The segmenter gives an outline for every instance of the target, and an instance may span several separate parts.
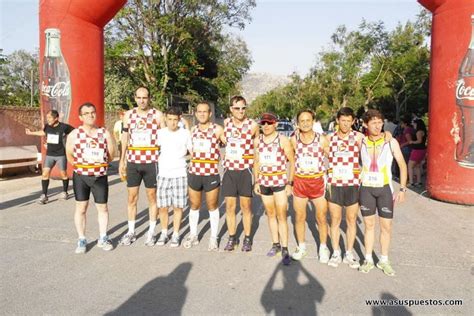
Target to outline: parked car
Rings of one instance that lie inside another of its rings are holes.
[[[290,137],[293,135],[294,131],[293,125],[292,125],[290,121],[286,120],[279,120],[278,123],[277,127],[277,131],[282,135],[287,136],[285,137]]]

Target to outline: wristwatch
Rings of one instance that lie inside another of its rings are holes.
[[[407,190],[407,188],[405,187],[400,187],[400,192],[406,192]]]

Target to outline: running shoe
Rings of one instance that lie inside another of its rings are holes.
[[[252,249],[252,242],[250,238],[249,237],[245,237],[243,242],[242,249],[240,249],[244,252],[250,252]]]
[[[183,247],[188,249],[199,244],[199,241],[197,236],[193,236],[189,235],[185,240],[183,243]]]
[[[132,243],[136,241],[136,237],[134,233],[130,233],[125,234],[121,239],[119,243],[122,245],[127,246],[131,245]]]
[[[68,198],[68,194],[67,192],[63,192],[61,193],[59,198],[62,200],[67,200]]]
[[[384,262],[379,261],[376,266],[383,271],[386,275],[391,276],[395,276],[395,272],[391,266],[390,261]]]
[[[374,263],[372,262],[364,261],[363,265],[361,266],[360,266],[358,270],[363,273],[369,273],[374,267]]]
[[[44,194],[42,194],[38,200],[37,202],[40,204],[47,204],[48,202],[48,197]]]
[[[267,256],[269,257],[273,257],[281,253],[282,249],[280,244],[273,244],[270,250],[268,251]]]
[[[287,249],[282,249],[281,253],[282,259],[282,261],[283,265],[287,266],[290,265],[291,261],[290,255]]]
[[[155,245],[156,239],[154,235],[153,237],[153,234],[148,232],[144,244],[149,247],[153,247]]]
[[[86,253],[86,249],[87,241],[86,239],[79,239],[77,243],[77,248],[76,246],[75,253],[78,254],[84,254]]]
[[[337,268],[342,261],[341,256],[336,254],[333,254],[328,262],[328,266],[330,266],[336,268]]]
[[[234,238],[229,238],[227,243],[224,249],[226,251],[233,251],[237,248],[239,241]]]
[[[307,256],[307,250],[303,248],[301,248],[297,246],[295,252],[293,252],[292,256],[291,256],[293,260],[299,261],[303,259],[303,258]]]
[[[217,238],[213,237],[210,237],[209,241],[208,250],[209,251],[218,251],[218,245]]]
[[[354,253],[350,252],[346,254],[343,260],[343,261],[344,264],[348,264],[350,268],[355,269],[359,268],[360,266],[360,265],[359,261],[355,259],[353,254]]]
[[[170,241],[169,247],[174,248],[175,248],[179,247],[180,241],[179,235],[173,234]]]
[[[99,238],[97,245],[98,247],[103,249],[105,251],[109,251],[113,250],[113,246],[108,236],[106,236],[102,238]]]
[[[330,250],[326,247],[320,247],[319,252],[319,262],[325,264],[327,264],[329,262],[330,254]]]
[[[156,243],[157,246],[163,246],[167,243],[169,239],[167,234],[161,233],[159,238]]]

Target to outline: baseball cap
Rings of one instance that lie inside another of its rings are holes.
[[[260,124],[264,123],[262,122],[267,122],[272,123],[272,124],[277,122],[277,117],[272,113],[263,113],[261,116],[260,120]]]

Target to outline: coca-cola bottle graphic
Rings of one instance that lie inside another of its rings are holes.
[[[471,18],[472,27],[470,44],[466,54],[460,66],[459,71],[458,79],[456,87],[456,103],[458,108],[458,112],[461,120],[459,128],[459,134],[456,138],[456,147],[455,158],[459,165],[468,168],[474,168],[474,14]]]
[[[68,124],[71,101],[70,77],[68,68],[64,58],[61,52],[60,41],[60,30],[55,28],[49,28],[45,30],[46,39],[45,42],[45,52],[44,54],[41,83],[41,100],[45,114],[50,110],[57,110],[59,113],[59,120]]]

